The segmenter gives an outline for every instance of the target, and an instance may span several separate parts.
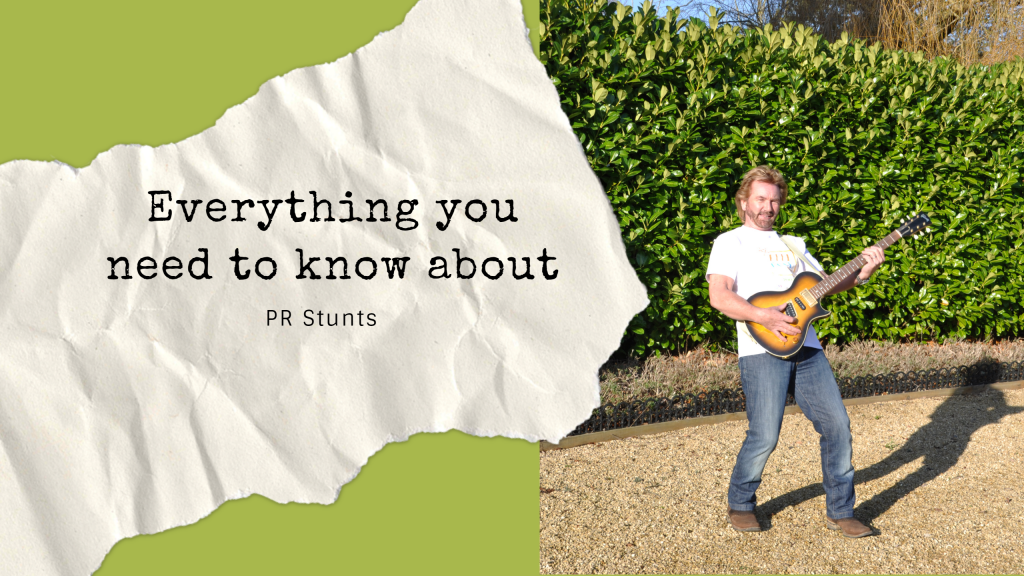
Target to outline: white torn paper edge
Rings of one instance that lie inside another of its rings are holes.
[[[616,218],[559,104],[557,93],[533,54],[517,0],[420,0],[399,27],[337,62],[296,70],[265,83],[253,98],[227,111],[216,126],[175,145],[114,147],[81,171],[56,162],[15,161],[0,166],[0,511],[0,574],[88,574],[119,539],[196,522],[227,500],[258,493],[279,502],[332,502],[376,450],[415,433],[457,429],[475,435],[559,441],[598,406],[597,370],[617,347],[629,319],[647,305],[644,289],[627,260]],[[401,230],[392,223],[292,222],[283,203],[265,232],[259,203],[236,223],[232,200],[285,199],[293,189],[309,213],[310,189],[335,205],[351,190],[356,214],[366,218],[366,199],[386,199],[392,221],[400,199],[416,199],[417,229]],[[209,280],[163,278],[141,280],[136,265],[140,257],[193,259],[207,248]],[[430,257],[445,257],[454,276],[454,248],[479,263],[491,255],[505,261],[500,279],[429,279]],[[351,280],[298,280],[298,247],[308,257],[349,257]],[[249,261],[269,256],[278,264],[274,279],[235,279],[229,259],[236,247]],[[304,327],[304,311],[375,314],[375,326]],[[490,213],[477,224],[460,209],[443,232],[434,223],[445,219],[437,201],[483,199]],[[155,190],[168,190],[172,220],[149,222]],[[508,257],[531,258],[535,280],[511,280]],[[405,279],[387,279],[380,257],[409,257]],[[380,269],[372,280],[358,279],[351,268],[358,257],[373,257]],[[496,222],[492,200],[513,200],[517,222]],[[110,257],[130,260],[132,280],[112,279]],[[205,207],[214,198],[225,201],[227,220],[212,222]],[[186,222],[178,200],[202,200],[192,222]],[[552,256],[550,281],[540,273],[542,249]],[[292,327],[278,324],[284,309],[292,311]],[[278,311],[277,323],[267,326],[268,310]]]

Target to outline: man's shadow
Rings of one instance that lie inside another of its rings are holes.
[[[931,414],[931,421],[914,432],[905,444],[884,459],[864,469],[855,471],[854,484],[866,483],[888,475],[908,463],[924,456],[924,461],[920,468],[887,489],[859,505],[856,510],[857,517],[865,523],[870,523],[893,506],[896,502],[927,482],[939,476],[954,466],[965,451],[973,434],[985,426],[997,423],[1004,417],[1022,412],[1024,408],[1007,406],[1003,391],[991,389],[970,397],[967,402],[963,396],[951,396]],[[776,497],[757,508],[770,529],[772,517],[788,507],[797,505],[824,494],[823,485],[818,482]]]

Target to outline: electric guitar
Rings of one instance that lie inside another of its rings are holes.
[[[758,293],[748,298],[748,303],[761,308],[768,308],[786,305],[786,314],[797,319],[792,324],[800,329],[800,334],[794,335],[781,334],[786,338],[784,342],[762,325],[752,321],[746,321],[746,325],[752,338],[769,353],[780,358],[787,358],[797,353],[803,346],[810,325],[814,320],[828,316],[830,312],[821,306],[821,299],[833,288],[860,270],[867,263],[863,256],[858,256],[832,274],[823,278],[814,272],[806,271],[797,275],[789,289],[784,291],[767,291]],[[901,239],[922,232],[931,222],[927,215],[921,213],[875,244],[883,250]]]

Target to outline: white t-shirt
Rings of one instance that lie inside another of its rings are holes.
[[[803,256],[815,266],[818,270],[807,270],[806,265],[794,255],[775,231],[762,231],[746,226],[741,226],[718,236],[714,241],[706,275],[718,274],[732,278],[738,295],[745,299],[761,291],[783,291],[789,289],[796,275],[805,271],[812,271],[822,275],[820,265],[807,251],[803,239],[795,238],[794,244],[803,249]],[[737,322],[738,355],[742,357],[766,352],[746,331],[739,328],[741,322]],[[804,346],[822,348],[813,327],[809,326]]]

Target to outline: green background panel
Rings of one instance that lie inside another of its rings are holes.
[[[139,3],[39,3],[0,7],[0,163],[15,159],[57,160],[82,168],[102,151],[122,142],[158,145],[178,141],[212,126],[226,109],[252,96],[264,81],[296,68],[335,60],[366,44],[379,32],[400,24],[414,0],[378,2],[312,2],[215,4],[209,2]],[[444,434],[420,434],[403,443],[391,444],[373,457],[333,506],[278,504],[258,496],[226,503],[198,524],[118,542],[97,574],[104,576],[128,574],[338,574],[366,572],[532,574],[538,570],[538,445],[504,438],[482,439],[451,431]],[[537,0],[522,0],[536,52],[539,5]]]

